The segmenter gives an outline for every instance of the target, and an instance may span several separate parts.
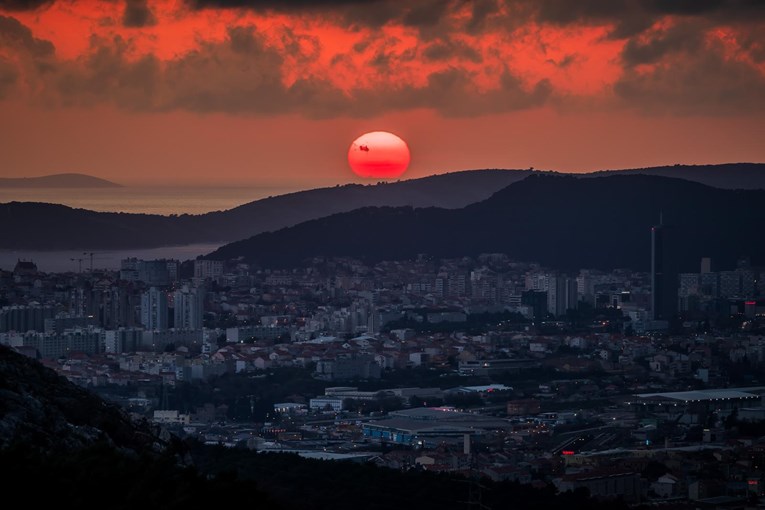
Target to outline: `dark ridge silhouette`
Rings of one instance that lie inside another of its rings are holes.
[[[438,257],[474,256],[483,253],[502,252],[517,260],[534,261],[560,269],[594,268],[611,269],[619,267],[648,270],[650,227],[657,223],[661,212],[679,248],[674,255],[682,271],[696,270],[701,256],[710,256],[723,267],[733,266],[737,257],[746,254],[755,262],[765,262],[765,236],[760,235],[765,216],[765,190],[725,190],[679,179],[642,175],[619,175],[586,179],[550,174],[534,174],[497,192],[488,199],[457,210],[430,208],[367,208],[323,218],[271,233],[266,233],[221,247],[206,257],[214,259],[231,259],[239,257],[270,267],[296,266],[313,257],[349,256],[372,262],[387,259],[410,259],[423,252]]]
[[[765,165],[758,163],[731,163],[715,165],[678,165],[622,170],[606,170],[585,174],[586,177],[599,177],[611,175],[631,175],[635,174],[650,175],[679,178],[696,182],[710,186],[726,189],[765,189]]]
[[[144,248],[201,243],[227,243],[247,238],[260,233],[274,231],[310,220],[365,207],[390,207],[409,206],[415,208],[436,207],[450,209],[460,208],[486,199],[499,190],[530,175],[567,175],[533,170],[495,170],[490,169],[455,172],[416,179],[371,185],[354,184],[296,192],[255,201],[229,210],[196,215],[159,215],[97,212],[50,204],[12,202],[0,205],[0,221],[4,227],[0,239],[0,249],[72,250],[89,249],[95,250]],[[583,177],[655,173],[713,184],[721,188],[765,189],[765,164],[742,163],[706,166],[678,166],[610,171],[593,174],[575,174]]]
[[[275,230],[313,219],[368,206],[400,206],[457,208],[487,198],[496,191],[529,175],[531,170],[476,170],[437,175],[419,179],[373,185],[354,184],[296,192],[255,201],[229,210],[196,215],[160,215],[96,212],[61,205],[25,202],[0,203],[0,217],[4,230],[0,240],[0,249],[115,249],[144,248],[210,242],[225,243],[249,237],[258,233]]]
[[[105,188],[122,187],[122,185],[106,180],[85,174],[73,173],[63,173],[37,177],[19,178],[0,178],[0,188]]]

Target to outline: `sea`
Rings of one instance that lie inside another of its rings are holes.
[[[95,211],[158,214],[162,215],[181,214],[201,214],[213,211],[225,210],[260,199],[292,192],[300,190],[298,188],[276,187],[140,187],[127,186],[111,188],[0,188],[0,203],[15,201],[24,202],[40,202],[60,204]]]
[[[274,187],[150,187],[127,186],[116,188],[0,188],[0,203],[15,201],[55,203],[94,211],[156,214],[164,215],[181,214],[202,214],[207,212],[230,209],[260,199],[296,191],[300,188]],[[33,261],[41,272],[69,272],[88,271],[91,267],[91,252],[67,251],[0,250],[0,269],[12,270],[18,260]],[[143,249],[94,252],[92,259],[93,269],[119,269],[121,259],[132,257],[147,259],[168,258],[188,260],[215,250],[220,245],[205,243],[199,244]]]

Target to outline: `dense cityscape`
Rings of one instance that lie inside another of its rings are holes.
[[[0,342],[48,366],[71,381],[125,407],[135,418],[147,418],[181,437],[258,452],[293,452],[305,457],[372,463],[398,470],[443,471],[565,490],[585,488],[595,497],[637,503],[690,501],[705,508],[750,503],[763,496],[765,451],[762,367],[765,360],[765,280],[745,256],[732,268],[718,268],[710,258],[699,258],[699,272],[676,274],[664,267],[663,226],[653,227],[645,255],[651,257],[651,272],[587,270],[567,274],[498,254],[438,260],[422,255],[413,260],[368,264],[349,258],[317,258],[296,269],[274,270],[234,260],[123,260],[119,271],[97,270],[85,263],[78,272],[41,274],[33,261],[19,260],[14,269],[0,273]]]
[[[156,510],[235,508],[281,510],[765,510],[765,0],[0,0],[0,474],[9,507]]]

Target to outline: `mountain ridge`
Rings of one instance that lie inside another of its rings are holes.
[[[387,259],[407,259],[423,253],[438,257],[455,257],[497,252],[506,253],[517,260],[534,261],[566,271],[584,267],[606,269],[621,267],[648,270],[650,228],[657,223],[662,212],[667,223],[675,228],[674,235],[680,248],[677,264],[690,271],[702,256],[711,256],[723,266],[732,265],[740,255],[747,254],[758,260],[765,259],[765,241],[754,235],[765,220],[765,210],[757,205],[765,202],[765,190],[724,190],[680,179],[642,175],[617,175],[586,179],[569,176],[534,174],[495,193],[489,199],[454,210],[431,208],[366,208],[318,219],[275,232],[266,233],[223,246],[205,257],[215,259],[241,258],[268,267],[296,266],[313,257],[349,256],[372,262]]]
[[[290,193],[254,201],[228,210],[196,215],[185,214],[168,216],[124,213],[96,212],[54,204],[27,202],[11,202],[0,204],[0,216],[6,231],[0,238],[0,249],[63,250],[92,250],[146,248],[203,243],[229,243],[265,232],[271,232],[315,219],[370,206],[395,206],[460,208],[486,199],[499,190],[531,175],[570,175],[587,179],[596,178],[601,174],[566,174],[549,171],[486,169],[461,171],[375,185],[349,184]],[[649,172],[664,175],[680,176],[689,181],[707,179],[710,173],[734,175],[729,187],[744,187],[765,189],[765,164],[744,163],[740,164],[654,167],[645,169],[603,171],[602,176]]]
[[[397,205],[459,207],[486,198],[497,189],[528,176],[531,170],[484,170],[479,173],[467,171],[431,176],[419,179],[373,185],[354,184],[296,192],[255,201],[226,211],[217,211],[199,215],[180,215],[166,216],[143,214],[96,212],[55,204],[28,202],[11,202],[0,204],[0,218],[8,228],[7,236],[0,236],[0,249],[113,249],[144,248],[210,242],[226,243],[266,231],[276,230],[312,219],[367,206]]]
[[[705,164],[701,165],[678,165],[616,170],[604,170],[585,173],[583,177],[598,177],[610,175],[629,175],[638,174],[682,178],[715,187],[726,189],[765,189],[765,165],[758,163],[739,162],[720,165]]]

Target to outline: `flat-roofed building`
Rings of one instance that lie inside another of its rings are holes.
[[[446,442],[457,444],[463,442],[465,435],[478,436],[499,432],[509,432],[513,425],[507,420],[493,417],[457,411],[449,407],[438,407],[436,408],[415,408],[391,412],[386,418],[369,422],[363,424],[362,429],[364,437],[372,441],[376,441],[406,445],[415,445],[427,447],[434,447],[441,443]]]
[[[739,409],[745,407],[755,407],[761,403],[765,387],[712,389],[675,392],[647,393],[637,394],[626,403],[638,412],[644,411],[674,414],[707,412],[712,411],[726,415],[731,412],[734,408]]]
[[[540,362],[532,359],[485,359],[481,360],[468,360],[459,362],[459,371],[460,375],[488,375],[493,373],[512,372],[517,372],[525,369],[536,368],[540,366]]]

